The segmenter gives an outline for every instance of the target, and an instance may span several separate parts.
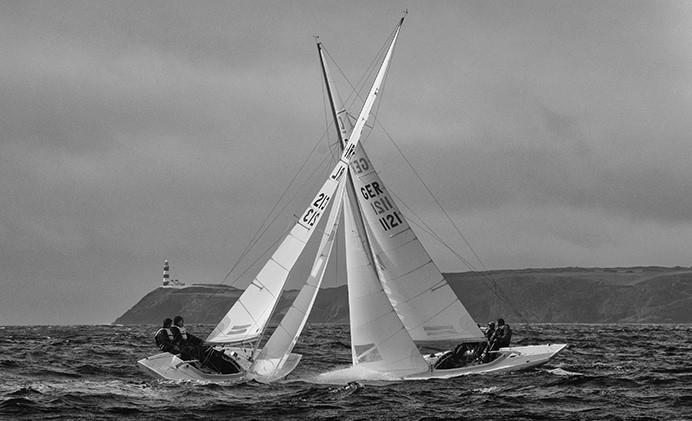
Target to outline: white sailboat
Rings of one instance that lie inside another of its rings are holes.
[[[318,291],[334,241],[343,202],[342,199],[350,162],[359,143],[364,127],[383,81],[393,50],[392,44],[373,83],[356,123],[353,127],[349,139],[345,141],[341,156],[322,187],[269,260],[207,338],[206,343],[214,345],[235,361],[241,369],[236,373],[218,373],[205,370],[199,361],[184,361],[178,356],[165,352],[138,361],[139,368],[156,377],[173,380],[200,380],[216,382],[235,383],[251,380],[270,382],[284,377],[296,367],[302,356],[291,352],[306,322]],[[305,248],[327,208],[333,202],[330,215],[308,279],[288,311],[263,348],[258,348],[267,324],[275,310],[290,272]]]
[[[318,49],[334,119],[343,150],[339,160],[317,194],[271,257],[206,340],[235,361],[240,368],[238,372],[226,374],[211,372],[195,361],[184,361],[170,353],[160,353],[137,361],[141,369],[156,377],[173,380],[197,380],[227,383],[238,383],[250,380],[273,382],[286,376],[297,366],[302,356],[291,352],[306,322],[323,278],[343,209],[351,338],[352,368],[317,376],[316,381],[348,381],[366,377],[400,380],[447,378],[472,373],[515,370],[543,364],[563,348],[565,344],[501,348],[491,362],[447,369],[435,369],[439,355],[422,355],[417,346],[444,343],[475,343],[485,340],[484,335],[442,275],[398,208],[360,143],[361,135],[382,85],[403,21],[402,17],[396,28],[382,63],[355,124],[350,120],[334,88],[321,45]],[[268,321],[276,309],[288,276],[330,204],[331,208],[310,274],[292,305],[265,344],[260,347]]]
[[[344,207],[346,240],[347,279],[349,299],[352,357],[353,367],[317,376],[318,381],[347,381],[365,378],[420,380],[434,378],[449,378],[467,374],[519,370],[545,363],[567,345],[563,344],[542,345],[503,348],[493,353],[493,360],[444,369],[435,367],[443,353],[423,356],[416,346],[444,343],[478,343],[486,340],[484,335],[445,279],[411,228],[378,174],[366,153],[363,144],[358,144],[351,162]],[[344,145],[348,143],[348,135],[352,130],[351,123],[334,87],[323,52],[320,47],[320,58],[337,132]],[[403,21],[402,17],[393,35],[390,50],[396,42]]]

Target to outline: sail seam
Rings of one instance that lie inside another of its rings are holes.
[[[407,227],[404,229],[400,231],[389,236],[389,238],[393,238],[399,235],[407,232],[412,230],[409,224],[407,222]]]
[[[289,269],[284,266],[275,259],[272,257],[271,256],[270,260],[277,264],[280,268],[281,267],[284,271],[289,272]]]
[[[457,300],[455,295],[455,299],[454,299],[446,306],[445,306],[439,311],[427,319],[422,321],[421,323],[417,325],[412,327],[412,329],[417,329],[423,326],[427,322],[433,319],[437,316],[453,306],[458,299]]]
[[[410,227],[406,230],[402,231],[394,235],[398,235],[403,233],[407,231],[412,231],[413,233],[413,237],[403,243],[399,244],[394,248],[387,250],[381,245],[383,251],[389,251],[393,252],[402,248],[403,248],[408,245],[416,242],[420,243],[420,241]],[[430,259],[430,257],[426,250],[426,256],[427,254]],[[390,237],[391,238],[394,236]]]
[[[422,264],[412,269],[405,273],[403,273],[395,277],[390,279],[391,282],[398,280],[407,276],[432,263],[434,264],[433,260],[429,258],[429,260]],[[427,287],[426,290],[428,289]]]

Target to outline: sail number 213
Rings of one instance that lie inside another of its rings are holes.
[[[312,207],[306,211],[302,218],[302,222],[306,224],[307,226],[312,227],[318,219],[322,212],[329,203],[330,197],[324,193],[319,193],[315,200],[312,204]]]

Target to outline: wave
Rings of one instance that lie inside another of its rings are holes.
[[[262,419],[275,417],[280,413],[291,419],[330,418],[347,419],[508,419],[608,419],[613,418],[692,419],[692,397],[688,386],[692,380],[688,360],[692,345],[692,325],[542,325],[528,335],[515,325],[516,342],[566,342],[571,346],[543,368],[517,373],[471,376],[456,379],[404,382],[388,376],[350,367],[351,355],[348,330],[341,325],[309,325],[295,348],[304,358],[291,377],[272,385],[253,383],[236,386],[226,386],[200,382],[174,382],[155,380],[138,371],[135,360],[157,351],[151,341],[151,326],[114,326],[4,327],[0,345],[3,381],[0,385],[0,418],[38,419],[49,416],[66,419],[166,419],[235,418]],[[198,326],[200,335],[214,326]]]

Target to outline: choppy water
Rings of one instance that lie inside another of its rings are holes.
[[[692,325],[548,325],[514,326],[516,344],[568,342],[571,346],[547,365],[529,371],[499,375],[475,375],[449,380],[371,384],[355,387],[313,384],[304,380],[312,375],[350,365],[348,325],[311,325],[307,329],[295,350],[305,357],[288,382],[280,384],[228,386],[160,381],[148,377],[136,369],[136,360],[158,351],[151,342],[156,326],[70,326],[0,327],[0,419],[266,419],[469,419],[488,420],[501,419],[590,420],[613,419],[635,420],[654,419],[677,420],[692,419]],[[212,326],[192,326],[191,330],[203,337]]]

